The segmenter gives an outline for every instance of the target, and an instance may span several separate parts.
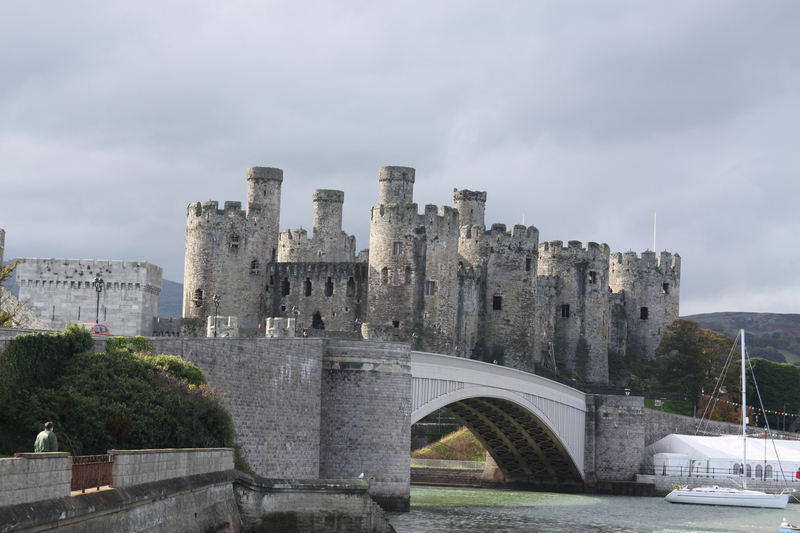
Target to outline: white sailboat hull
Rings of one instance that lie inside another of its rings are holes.
[[[674,490],[665,497],[666,501],[673,503],[730,506],[784,509],[788,503],[789,493],[769,494],[759,491],[717,487],[682,488]]]

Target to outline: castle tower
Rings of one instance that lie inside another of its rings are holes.
[[[477,266],[476,259],[481,253],[486,260],[481,263],[485,281],[482,290],[482,312],[479,316],[481,323],[476,329],[480,332],[476,340],[474,356],[487,361],[501,360],[507,366],[533,372],[535,367],[535,341],[536,281],[539,231],[534,227],[515,225],[509,233],[504,224],[493,224],[489,231],[477,233],[482,226],[472,226],[472,238],[459,243],[459,250],[463,257],[472,257]],[[466,323],[470,317],[466,316],[462,320]],[[466,227],[462,226],[462,237]]]
[[[563,248],[561,241],[544,242],[539,245],[539,294],[537,299],[540,315],[538,323],[542,330],[537,342],[539,346],[536,353],[540,356],[552,349],[559,371],[566,370],[586,381],[608,383],[609,273],[609,246],[590,242],[585,249],[579,241],[569,241],[568,246]]]
[[[265,265],[277,258],[280,191],[283,175],[282,170],[263,167],[252,167],[247,170],[248,200],[247,212],[242,211],[240,202],[225,202],[224,209],[219,209],[217,201],[197,202],[188,205],[185,257],[183,318],[196,318],[204,321],[215,312],[213,295],[219,295],[219,315],[224,316],[237,316],[241,328],[256,328],[265,318],[265,309],[261,290],[264,286]]]
[[[379,168],[379,205],[397,204],[402,206],[413,203],[413,187],[415,180],[415,169],[409,167],[391,166],[385,166]]]
[[[461,226],[484,225],[485,211],[485,207],[487,196],[486,191],[475,191],[454,189],[454,206],[459,212]]]
[[[379,174],[380,191],[379,202],[371,210],[369,264],[368,323],[394,326],[396,340],[411,342],[412,348],[439,353],[454,353],[454,305],[457,293],[457,272],[458,212],[448,206],[438,211],[435,205],[426,205],[423,215],[417,213],[417,204],[412,203],[415,170],[407,167],[381,167]]]
[[[354,262],[356,258],[356,242],[354,236],[348,236],[342,229],[342,209],[344,201],[344,192],[336,190],[326,190],[318,189],[313,191],[312,197],[314,202],[313,236],[310,240],[306,230],[301,229],[293,231],[287,230],[280,233],[280,237],[278,257],[278,262]]]
[[[621,310],[625,315],[627,326],[625,343],[627,356],[652,359],[666,327],[679,317],[680,275],[680,256],[665,251],[656,256],[655,252],[648,251],[641,253],[641,259],[633,251],[611,254],[609,286],[614,293],[621,296],[623,303]]]

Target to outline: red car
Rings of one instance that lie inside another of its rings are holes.
[[[103,324],[95,323],[80,323],[77,325],[81,326],[88,331],[93,334],[102,335],[111,335],[111,333],[107,326]]]

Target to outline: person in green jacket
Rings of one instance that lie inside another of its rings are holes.
[[[39,433],[36,439],[34,449],[35,452],[56,452],[58,448],[57,439],[55,433],[53,432],[54,424],[51,422],[47,422],[44,426],[45,429]]]

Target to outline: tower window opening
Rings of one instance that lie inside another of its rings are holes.
[[[231,249],[238,249],[239,245],[240,239],[239,235],[232,234],[229,238],[229,244]]]
[[[562,304],[561,307],[561,317],[564,318],[569,318],[570,316],[570,305],[568,304]]]
[[[304,295],[307,297],[311,296],[312,292],[312,284],[311,279],[307,277],[304,284]]]
[[[384,267],[381,271],[381,285],[387,285],[388,283],[388,268]]]
[[[492,307],[494,311],[499,311],[503,309],[503,296],[501,295],[493,295],[492,303]]]
[[[356,289],[356,285],[353,277],[349,277],[346,287],[346,296],[351,297],[355,296]]]
[[[256,275],[261,273],[260,265],[259,260],[255,259],[251,262],[250,269],[250,273],[252,274],[256,274]]]
[[[400,334],[400,322],[398,321],[393,321],[392,324],[394,331],[393,336],[397,338]]]
[[[670,288],[669,283],[664,283],[662,286],[662,293],[665,294],[669,294],[670,292]]]
[[[333,296],[334,286],[334,284],[331,277],[328,277],[325,286],[325,296],[328,297]]]
[[[525,270],[526,272],[530,272],[532,267],[532,258],[530,257],[526,257],[525,264]]]
[[[392,285],[396,286],[400,284],[400,271],[399,269],[395,269],[393,270],[392,271]]]
[[[194,292],[192,300],[193,301],[195,306],[198,307],[202,306],[203,302],[203,292],[200,288],[194,291]]]
[[[640,319],[643,320],[647,320],[648,318],[648,308],[646,307],[641,307],[640,310]]]
[[[403,252],[403,243],[398,241],[393,243],[392,255],[401,255]]]
[[[588,280],[589,284],[597,284],[598,277],[596,271],[589,271],[589,275]]]
[[[437,292],[437,282],[435,281],[429,280],[425,282],[425,296],[435,296]]]
[[[405,272],[404,281],[405,285],[411,285],[413,280],[413,272],[411,268],[412,267],[406,267]]]
[[[281,291],[282,295],[282,296],[286,296],[290,294],[290,283],[288,277],[284,277],[282,283]]]

